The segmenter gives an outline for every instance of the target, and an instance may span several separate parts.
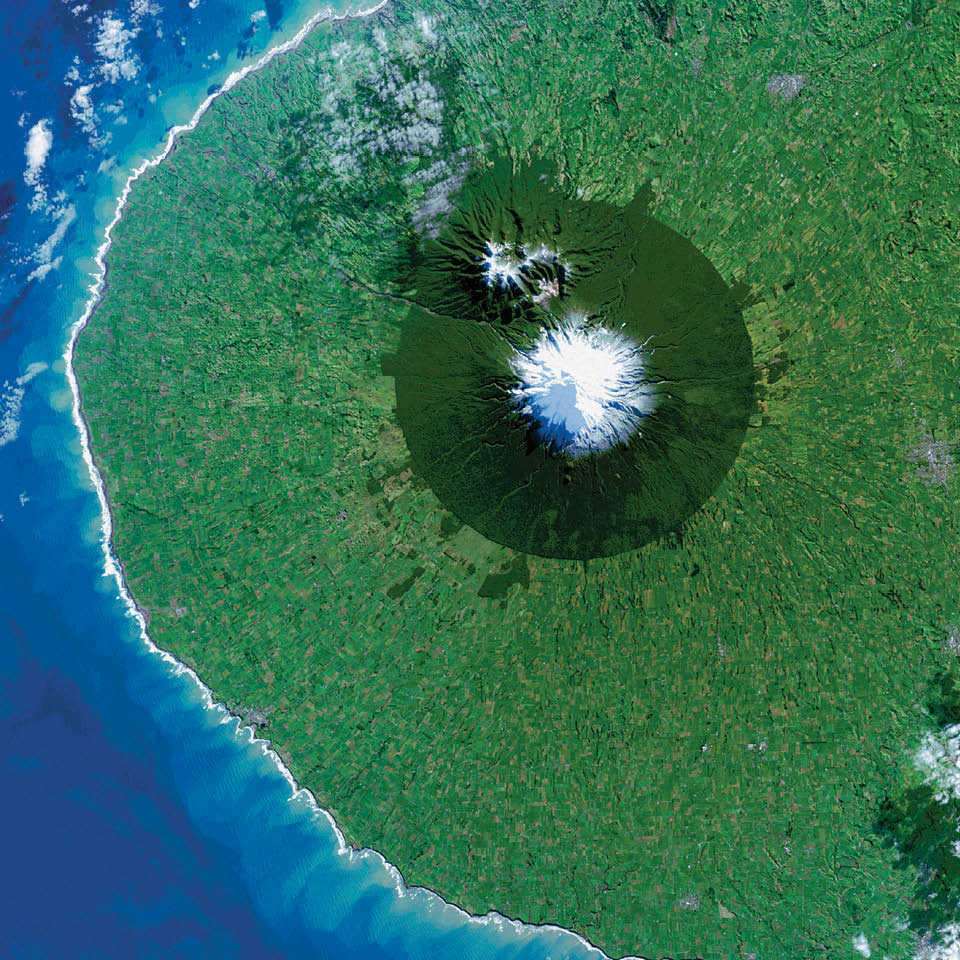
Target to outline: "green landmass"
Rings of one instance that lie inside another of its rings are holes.
[[[928,897],[932,827],[917,819],[910,754],[940,715],[929,706],[957,664],[949,642],[957,620],[957,340],[958,7],[949,1],[808,3],[446,2],[393,3],[374,17],[326,26],[221,97],[164,162],[138,180],[112,239],[107,292],[76,347],[76,368],[93,448],[114,516],[114,545],[154,641],[197,669],[217,697],[254,720],[353,843],[378,848],[406,877],[469,909],[567,926],[614,955],[739,958],[847,957],[862,932],[876,957],[911,957],[919,936],[944,924],[957,897],[939,880]],[[382,360],[397,353],[413,295],[402,270],[417,246],[440,236],[466,177],[500,155],[519,166],[549,156],[562,195],[623,208],[649,183],[649,216],[691,241],[730,286],[750,291],[743,313],[756,369],[756,406],[732,469],[679,531],[625,553],[588,560],[542,558],[489,541],[444,506],[415,467],[396,416],[396,387]],[[959,875],[950,859],[932,864],[941,879]]]
[[[396,413],[415,472],[458,518],[494,542],[537,556],[587,559],[618,554],[680,530],[683,522],[705,502],[735,460],[755,405],[751,345],[735,295],[692,243],[647,215],[644,192],[624,207],[565,197],[555,188],[556,170],[544,161],[518,167],[498,158],[459,188],[442,233],[418,245],[400,278],[410,281],[413,305],[403,324],[397,356],[385,356],[381,369],[396,380]],[[628,335],[645,352],[644,378],[657,403],[631,438],[602,453],[578,458],[563,456],[537,439],[536,428],[511,397],[519,382],[509,362],[520,351],[529,351],[546,329],[555,333],[579,316],[591,325]],[[491,243],[541,254],[516,281],[489,283],[483,263]]]

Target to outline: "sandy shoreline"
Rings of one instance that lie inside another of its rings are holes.
[[[155,157],[145,160],[130,174],[117,198],[115,212],[104,233],[104,239],[95,254],[96,271],[89,287],[90,294],[80,318],[72,324],[63,357],[72,396],[72,417],[81,440],[82,455],[99,501],[101,513],[101,542],[104,558],[104,576],[113,577],[130,616],[138,622],[141,638],[148,650],[166,662],[176,675],[187,675],[199,688],[205,709],[219,711],[222,723],[235,723],[237,739],[258,745],[263,755],[271,759],[290,787],[290,800],[306,800],[315,812],[324,816],[337,836],[340,856],[378,858],[394,882],[398,896],[427,895],[456,910],[471,923],[511,928],[518,934],[537,931],[563,933],[602,956],[607,956],[583,936],[554,924],[530,924],[492,912],[478,917],[424,887],[407,887],[399,869],[372,848],[358,849],[348,843],[332,815],[321,807],[310,790],[300,787],[270,741],[260,738],[221,702],[215,701],[211,690],[200,678],[196,671],[156,645],[148,635],[146,616],[133,597],[127,585],[122,567],[112,548],[113,521],[103,479],[94,460],[73,361],[77,340],[105,294],[107,275],[106,257],[112,242],[112,231],[120,220],[134,184],[144,173],[160,164],[171,152],[178,138],[194,129],[218,97],[231,90],[249,74],[266,66],[276,57],[299,47],[313,29],[321,24],[372,16],[386,8],[391,0],[382,0],[374,6],[355,13],[336,15],[323,11],[312,16],[293,38],[270,49],[256,62],[231,74],[220,87],[206,97],[188,122],[171,128],[163,148]],[[620,960],[645,960],[631,954]]]

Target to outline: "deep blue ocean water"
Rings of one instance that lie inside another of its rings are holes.
[[[99,502],[84,463],[62,356],[71,325],[83,313],[98,247],[130,170],[159,151],[169,126],[187,121],[215,83],[289,37],[322,6],[305,0],[38,0],[28,3],[0,0],[0,131],[0,573],[0,712],[6,743],[0,757],[0,958],[419,958],[572,958],[601,956],[568,933],[495,922],[477,923],[425,891],[401,892],[395,875],[376,854],[345,855],[333,824],[305,796],[291,797],[291,786],[264,748],[208,703],[195,679],[149,650],[113,579],[104,573]]]

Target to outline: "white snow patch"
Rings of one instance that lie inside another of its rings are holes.
[[[16,378],[12,384],[5,380],[0,396],[0,447],[4,446],[17,438],[20,426],[20,414],[26,385],[37,375],[47,369],[47,363],[36,362],[29,365],[23,375]]]
[[[512,285],[520,287],[524,283],[523,271],[537,264],[555,264],[561,261],[557,252],[542,246],[529,251],[523,246],[512,248],[506,244],[491,241],[487,243],[486,254],[481,260],[487,285],[507,287]],[[542,298],[534,297],[536,303]]]
[[[544,328],[533,348],[515,352],[509,363],[520,383],[511,392],[522,413],[530,419],[540,440],[556,451],[574,457],[602,451],[629,440],[638,430],[642,420],[656,405],[655,385],[644,377],[645,361],[643,348],[621,332],[590,322],[586,316],[580,315],[564,321],[554,329]]]

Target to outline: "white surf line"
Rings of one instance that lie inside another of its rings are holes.
[[[106,496],[104,482],[93,460],[88,429],[82,414],[79,388],[73,365],[73,358],[78,337],[91,318],[104,293],[106,274],[105,258],[112,242],[112,232],[121,218],[134,184],[144,173],[160,164],[170,153],[178,137],[194,129],[216,99],[233,88],[246,76],[270,63],[274,58],[299,46],[314,27],[323,22],[333,22],[370,16],[384,9],[390,0],[381,0],[375,6],[355,13],[332,16],[328,10],[317,13],[289,40],[267,51],[257,62],[232,73],[219,89],[205,99],[188,122],[170,129],[165,146],[157,156],[143,161],[128,178],[118,198],[114,216],[106,228],[103,241],[95,254],[96,272],[89,288],[90,294],[81,317],[72,325],[63,358],[73,399],[72,416],[81,440],[82,455],[98,497],[101,511],[101,544],[104,556],[104,576],[114,578],[129,616],[138,622],[141,638],[148,650],[170,665],[174,675],[187,675],[199,688],[205,709],[221,712],[221,723],[235,723],[238,742],[246,734],[248,743],[257,745],[264,756],[269,756],[291,789],[290,801],[305,800],[314,812],[325,817],[337,837],[339,854],[351,858],[377,858],[394,881],[397,895],[402,898],[421,891],[459,912],[470,923],[510,928],[518,935],[541,932],[559,933],[572,938],[602,957],[608,956],[583,936],[554,924],[530,924],[492,911],[482,916],[476,916],[426,888],[407,886],[399,869],[372,848],[358,849],[349,845],[332,815],[320,805],[311,791],[298,785],[292,774],[268,740],[256,737],[251,727],[241,725],[241,718],[231,713],[223,703],[215,701],[211,690],[194,670],[154,643],[148,635],[146,620],[128,588],[121,565],[112,548],[112,517]],[[620,960],[646,960],[631,954]]]

